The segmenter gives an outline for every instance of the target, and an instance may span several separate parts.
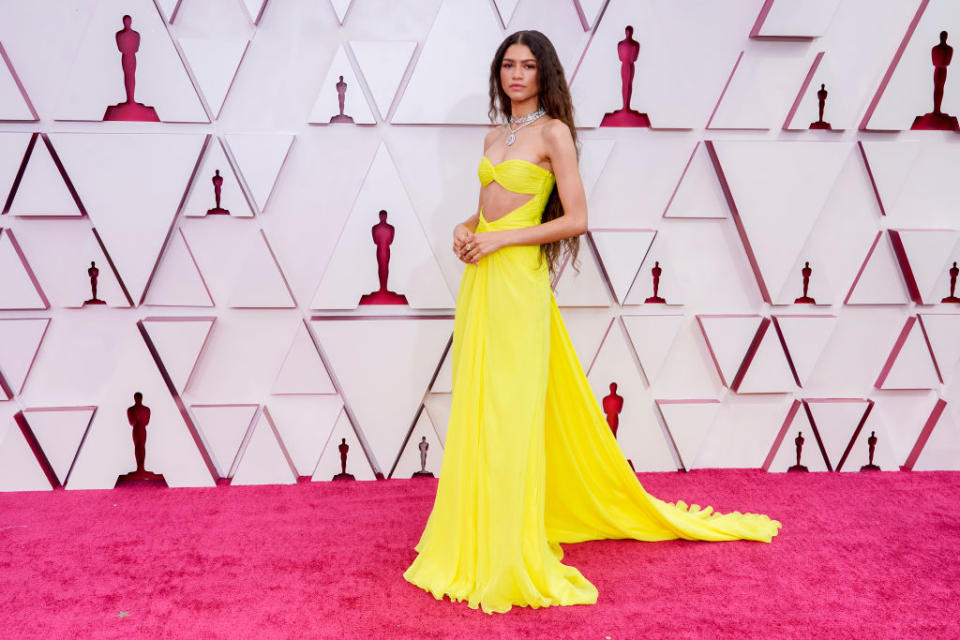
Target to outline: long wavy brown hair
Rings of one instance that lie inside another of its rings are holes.
[[[498,47],[490,67],[489,94],[490,101],[488,114],[492,123],[507,122],[512,115],[512,103],[503,88],[500,79],[500,69],[506,50],[513,44],[527,45],[536,58],[540,105],[550,117],[563,121],[569,128],[579,155],[579,147],[573,116],[574,110],[563,68],[553,45],[544,34],[536,30],[522,30],[509,35]],[[579,235],[541,245],[541,259],[546,255],[551,276],[555,276],[565,253],[569,254],[574,268],[578,271]],[[563,207],[555,184],[542,214],[541,223],[563,216]]]

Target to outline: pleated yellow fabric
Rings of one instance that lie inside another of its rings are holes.
[[[720,515],[708,507],[665,502],[646,493],[627,462],[611,432],[574,351],[551,290],[548,267],[536,244],[503,248],[465,267],[457,297],[452,350],[453,380],[452,404],[435,503],[415,551],[419,553],[403,577],[441,600],[444,595],[489,613],[508,611],[514,605],[535,607],[596,603],[598,591],[577,569],[563,564],[560,544],[613,537],[652,541],[680,538],[711,541],[745,539],[769,542],[782,525],[765,515],[735,512]],[[477,171],[482,184],[495,180],[508,191],[533,195],[532,199],[494,222],[487,222],[481,210],[476,232],[527,227],[538,224],[556,178],[547,170],[526,160],[512,159],[494,165],[484,156]]]

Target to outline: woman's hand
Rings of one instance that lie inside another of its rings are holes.
[[[453,244],[453,251],[462,261],[462,255],[464,243],[472,233],[469,227],[463,223],[459,223],[454,228],[453,237],[454,235]]]
[[[469,264],[478,264],[479,259],[492,253],[507,245],[508,230],[502,230],[498,231],[491,231],[476,233],[470,233],[464,242],[462,250],[460,254],[460,259]]]

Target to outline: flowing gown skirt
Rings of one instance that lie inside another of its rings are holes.
[[[769,542],[781,524],[762,514],[716,513],[710,508],[663,502],[644,491],[610,430],[572,346],[552,292],[545,258],[541,261],[539,246],[508,246],[465,268],[457,298],[452,349],[453,379],[452,406],[434,506],[417,546],[418,555],[403,576],[440,599],[445,595],[488,613],[508,611],[513,604],[534,607],[596,603],[598,591],[576,568],[563,564],[560,543],[612,538],[654,541],[680,538],[712,541],[746,539]],[[516,225],[510,214],[488,224],[481,215],[477,232]]]

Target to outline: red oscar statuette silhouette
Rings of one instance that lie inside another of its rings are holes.
[[[656,261],[654,266],[651,271],[653,282],[653,295],[645,299],[644,303],[657,303],[662,304],[666,303],[665,299],[658,295],[659,281],[662,274],[662,269],[659,265],[659,261]]]
[[[808,296],[808,290],[811,274],[812,276],[812,269],[809,264],[809,262],[805,262],[805,266],[801,269],[802,277],[802,287],[803,295],[795,299],[795,304],[815,304],[815,299]]]
[[[633,39],[633,26],[625,26],[625,33],[626,37],[618,43],[617,49],[619,58],[621,62],[621,79],[622,107],[615,111],[605,114],[600,123],[600,127],[650,127],[650,122],[647,114],[638,112],[631,108],[632,86],[635,71],[634,64],[638,57],[640,46],[638,42]]]
[[[224,179],[220,174],[219,170],[215,170],[215,174],[211,179],[214,187],[215,207],[207,211],[207,214],[224,214],[228,215],[230,214],[229,210],[221,208],[221,192]]]
[[[602,399],[602,408],[609,426],[615,439],[617,435],[619,424],[619,415],[623,408],[624,398],[616,392],[618,387],[616,382],[611,382],[609,386],[610,393]],[[628,459],[628,463],[633,470],[634,468],[632,460]]]
[[[960,269],[957,265],[957,262],[953,262],[953,266],[949,269],[950,283],[950,295],[942,299],[941,302],[946,303],[960,303],[960,299],[955,294],[958,275],[960,275]]]
[[[163,486],[167,486],[163,476],[152,472],[145,469],[145,449],[147,433],[146,428],[150,420],[151,414],[150,408],[142,403],[143,394],[137,391],[134,395],[134,404],[127,409],[127,420],[132,427],[132,431],[137,469],[133,471],[118,477],[117,485],[133,482],[147,484],[155,484]]]
[[[97,283],[99,272],[99,270],[96,266],[94,261],[91,261],[90,266],[87,271],[91,283],[92,295],[91,299],[84,301],[83,306],[90,305],[99,305],[106,304],[104,301],[97,298]]]
[[[868,464],[861,467],[860,471],[881,471],[880,467],[874,464],[874,457],[876,445],[878,440],[873,430],[867,441],[869,449],[868,450],[869,460]]]
[[[944,130],[955,131],[960,129],[960,124],[957,117],[941,112],[941,106],[947,74],[947,68],[951,62],[953,50],[951,46],[946,43],[948,35],[947,31],[941,31],[938,44],[932,47],[931,54],[933,66],[935,67],[933,76],[934,90],[933,96],[934,108],[932,112],[916,117],[911,127],[914,130]]]
[[[619,424],[619,413],[622,411],[624,399],[617,392],[618,386],[616,382],[611,382],[609,386],[610,393],[602,399],[602,405],[606,418],[614,437],[616,437]]]
[[[426,436],[423,436],[418,444],[421,466],[420,470],[414,473],[412,477],[414,478],[419,477],[434,477],[433,473],[426,470],[427,452],[429,448],[429,444],[426,440]]]
[[[800,464],[802,449],[805,440],[802,435],[802,432],[798,432],[798,436],[794,440],[796,448],[796,464],[788,468],[788,471],[793,472],[807,472],[808,468]]]
[[[124,102],[107,107],[103,121],[149,121],[156,122],[160,121],[154,108],[135,101],[134,96],[135,89],[136,55],[140,45],[140,34],[131,28],[132,18],[128,15],[124,15],[122,20],[124,28],[116,33],[116,43],[121,55],[121,64],[123,73],[126,98]]]
[[[818,105],[818,120],[809,125],[809,129],[822,129],[827,130],[831,129],[831,125],[823,120],[825,103],[828,93],[825,88],[825,84],[821,84],[821,88],[817,91]]]
[[[387,222],[387,213],[384,209],[379,212],[380,221],[372,227],[372,235],[376,248],[376,255],[378,267],[379,289],[371,293],[363,295],[360,300],[359,305],[407,305],[407,300],[405,296],[388,290],[387,285],[390,255],[390,245],[394,240],[395,228]]]
[[[346,443],[345,438],[342,438],[338,448],[340,456],[341,466],[341,473],[336,474],[332,479],[337,481],[348,480],[355,480],[354,476],[346,472],[347,456],[350,446]]]
[[[352,117],[344,114],[345,95],[347,87],[347,83],[344,82],[342,74],[336,84],[336,89],[338,94],[339,114],[332,117],[329,122],[332,123],[353,123],[354,121]]]

